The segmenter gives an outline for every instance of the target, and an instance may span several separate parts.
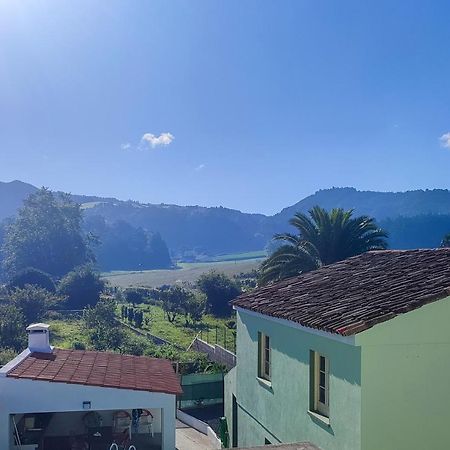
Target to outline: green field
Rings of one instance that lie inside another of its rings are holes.
[[[185,349],[190,345],[192,341],[199,332],[203,330],[202,335],[203,339],[211,343],[216,343],[216,327],[217,329],[217,343],[230,349],[234,349],[234,337],[232,331],[227,329],[225,334],[225,323],[230,319],[223,319],[208,315],[203,316],[201,323],[194,326],[193,324],[186,325],[184,316],[180,315],[176,318],[175,323],[170,323],[164,316],[164,312],[160,306],[144,304],[133,307],[143,311],[145,317],[150,319],[149,325],[144,324],[141,331],[147,331],[172,343]],[[51,344],[60,348],[72,348],[74,342],[79,342],[84,344],[89,347],[88,341],[84,333],[82,319],[71,317],[63,319],[50,319],[46,321],[51,326]]]
[[[216,327],[217,329],[217,343],[230,349],[234,346],[234,338],[231,330],[227,329],[226,333],[224,332],[225,324],[229,319],[223,319],[208,315],[203,316],[201,323],[194,326],[193,324],[186,325],[184,316],[180,315],[176,317],[175,322],[171,323],[164,317],[164,313],[161,307],[154,305],[143,304],[135,306],[135,309],[141,309],[144,313],[144,317],[150,318],[150,323],[147,327],[144,323],[142,330],[147,331],[151,333],[183,348],[187,348],[192,342],[196,335],[203,329],[202,335],[203,339],[211,343],[216,343]]]
[[[75,342],[82,342],[87,346],[88,342],[87,338],[84,334],[84,332],[81,319],[71,318],[64,319],[57,319],[59,320],[52,319],[45,321],[51,326],[51,344],[56,347],[61,348],[72,348],[72,344]]]
[[[213,262],[237,261],[244,260],[264,258],[267,256],[267,252],[264,249],[259,251],[248,252],[240,253],[235,253],[229,254],[219,255],[212,257],[210,261]],[[209,262],[207,259],[205,262]]]
[[[249,259],[229,261],[191,263],[179,263],[179,269],[165,270],[127,271],[119,271],[107,272],[102,274],[103,278],[109,282],[112,286],[116,286],[124,288],[129,287],[157,287],[166,284],[173,284],[183,282],[195,282],[201,274],[205,273],[213,269],[224,273],[230,276],[242,273],[250,272],[258,267],[263,259],[256,258],[254,259]]]

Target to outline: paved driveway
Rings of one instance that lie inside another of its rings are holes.
[[[211,450],[212,446],[209,437],[205,435],[183,423],[177,420],[176,431],[176,445],[178,450]]]

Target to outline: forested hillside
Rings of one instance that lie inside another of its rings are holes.
[[[446,190],[420,190],[397,193],[359,191],[353,188],[333,188],[319,191],[274,215],[250,214],[221,207],[209,208],[198,206],[183,206],[160,204],[144,204],[137,202],[91,196],[72,195],[73,200],[82,204],[83,228],[99,238],[100,244],[94,248],[101,268],[105,270],[162,267],[171,267],[169,252],[173,259],[195,259],[200,256],[261,250],[266,247],[274,233],[289,230],[288,220],[297,212],[306,212],[316,204],[330,210],[334,207],[353,208],[356,215],[365,214],[375,218],[383,228],[389,232],[389,247],[397,248],[436,247],[444,235],[450,231],[450,192]],[[29,194],[36,191],[35,186],[17,181],[9,183],[0,183],[0,220],[13,216]]]

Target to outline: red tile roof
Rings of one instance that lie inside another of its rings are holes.
[[[374,325],[391,319],[397,315],[416,309],[428,303],[450,296],[450,248],[445,249],[435,249],[398,251],[394,250],[368,252],[322,268],[241,295],[232,303],[236,306],[270,316],[292,321],[308,327],[343,335],[353,335],[368,329]]]
[[[32,353],[7,373],[8,377],[94,386],[147,391],[174,394],[181,394],[182,390],[178,379],[169,360],[153,358],[118,354],[114,353],[77,350],[54,349],[52,353]]]

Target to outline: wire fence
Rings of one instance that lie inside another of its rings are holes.
[[[219,345],[228,350],[234,353],[236,352],[236,329],[231,329],[225,326],[215,326],[205,330],[201,330],[199,335],[200,339],[210,344]]]

